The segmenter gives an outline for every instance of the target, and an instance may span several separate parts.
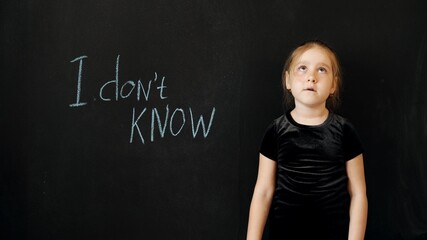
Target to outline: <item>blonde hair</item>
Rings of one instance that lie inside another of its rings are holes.
[[[325,43],[319,40],[312,40],[303,43],[294,49],[288,57],[285,62],[282,74],[282,84],[284,92],[284,99],[286,107],[290,109],[294,107],[294,98],[292,94],[286,87],[286,74],[292,66],[295,59],[299,58],[303,53],[312,48],[317,47],[321,48],[327,52],[331,61],[333,74],[334,84],[335,89],[334,93],[329,96],[326,102],[327,108],[332,111],[338,107],[340,102],[339,92],[342,84],[341,69],[337,55],[333,49]]]

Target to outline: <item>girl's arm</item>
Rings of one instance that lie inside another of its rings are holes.
[[[248,228],[247,235],[247,240],[260,240],[263,234],[264,228],[269,212],[275,188],[276,170],[276,162],[260,154],[259,160],[259,164],[258,175],[254,191],[250,208]]]
[[[363,157],[362,153],[356,157],[346,163],[346,166],[348,178],[348,187],[351,199],[350,208],[350,220],[349,233],[348,240],[363,240],[365,233],[367,221],[367,213],[368,205],[366,193],[366,187],[364,171]]]

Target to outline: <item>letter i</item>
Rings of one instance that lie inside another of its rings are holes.
[[[87,56],[83,56],[85,55],[78,57],[70,61],[72,63],[78,61],[79,61],[78,82],[77,80],[77,90],[76,103],[71,104],[68,106],[72,107],[76,107],[83,106],[87,104],[86,102],[80,102],[81,86],[82,67],[83,63],[83,59],[87,58]]]

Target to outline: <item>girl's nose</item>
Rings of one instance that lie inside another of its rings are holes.
[[[307,79],[308,82],[310,82],[316,83],[316,78],[315,77],[311,75],[311,77],[310,75]]]

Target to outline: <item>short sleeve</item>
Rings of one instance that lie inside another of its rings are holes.
[[[265,132],[260,148],[259,152],[266,157],[272,160],[276,161],[277,159],[277,135],[275,123],[274,122],[270,124]]]
[[[352,159],[362,153],[363,153],[363,147],[357,132],[352,124],[348,122],[346,122],[344,126],[344,139],[343,143],[345,160],[347,161]]]

